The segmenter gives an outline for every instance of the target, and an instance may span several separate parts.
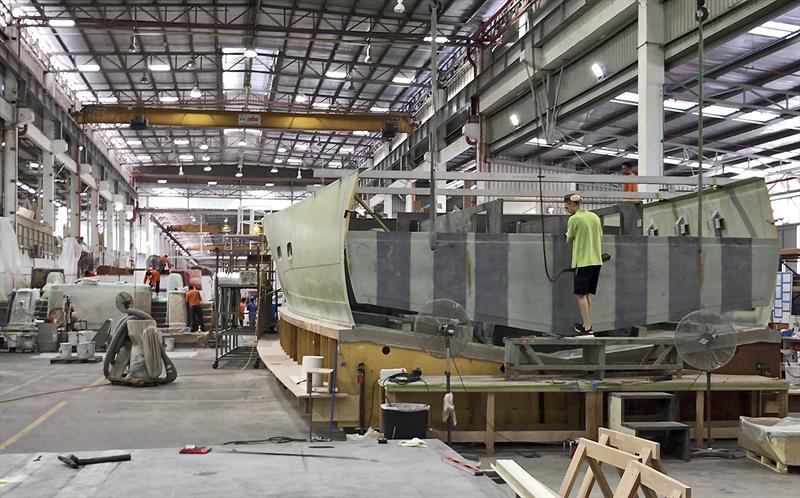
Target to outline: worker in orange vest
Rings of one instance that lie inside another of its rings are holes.
[[[200,291],[192,285],[189,285],[185,297],[189,310],[189,327],[192,332],[199,330],[205,331],[201,302],[202,298]]]
[[[149,284],[156,293],[160,293],[160,272],[153,267],[146,272],[144,280],[144,284]]]
[[[633,170],[629,163],[623,163],[621,167],[621,171],[624,176],[638,176]],[[624,183],[623,186],[623,192],[638,192],[638,185],[634,183]]]

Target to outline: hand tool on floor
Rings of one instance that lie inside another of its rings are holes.
[[[73,454],[68,455],[59,455],[58,459],[73,469],[77,469],[81,466],[104,463],[128,461],[131,461],[131,454],[124,454],[90,458],[80,458]]]
[[[474,476],[478,476],[483,475],[483,471],[479,467],[467,463],[452,457],[446,456],[442,456],[442,461],[453,466],[470,474]]]

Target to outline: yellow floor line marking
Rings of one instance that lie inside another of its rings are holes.
[[[0,392],[0,397],[10,393],[15,391],[32,383],[36,382],[45,378],[52,375],[52,373],[47,373],[40,376],[31,379],[15,387],[9,389],[3,392]]]
[[[36,428],[47,420],[51,416],[60,410],[66,403],[66,401],[61,401],[33,422],[12,436],[0,445],[0,452],[2,452],[21,438]]]
[[[98,385],[99,384],[104,380],[105,380],[105,376],[101,376],[89,386],[85,388],[80,390],[79,392],[86,392],[94,388],[94,386]]]

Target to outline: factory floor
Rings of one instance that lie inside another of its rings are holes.
[[[49,361],[29,354],[0,354],[0,453],[68,452],[116,449],[179,448],[187,444],[216,445],[233,440],[260,439],[272,436],[306,437],[308,429],[305,416],[295,400],[287,395],[267,370],[247,368],[239,370],[240,364],[221,364],[220,370],[212,370],[213,350],[180,350],[173,356],[180,376],[174,384],[153,388],[133,388],[107,386],[64,392],[7,402],[1,401],[43,392],[85,386],[102,382],[102,364],[50,365]],[[739,497],[800,498],[800,474],[781,475],[744,458],[736,461],[696,460],[689,463],[669,460],[665,464],[671,476],[692,486],[694,498]],[[551,488],[557,489],[570,460],[560,446],[499,444],[494,458],[511,458]],[[482,447],[461,445],[455,449],[467,458],[480,458],[485,469],[491,460],[482,456]],[[446,490],[431,491],[430,496],[447,496]],[[314,428],[323,432],[328,428],[321,426]],[[601,496],[596,488],[592,496]],[[539,458],[530,458],[533,451]]]

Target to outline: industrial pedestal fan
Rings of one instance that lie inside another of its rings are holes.
[[[445,359],[445,366],[446,392],[444,400],[444,413],[447,423],[447,444],[451,445],[452,429],[454,424],[455,410],[451,388],[451,373],[450,366],[452,357],[460,354],[471,340],[473,336],[473,328],[465,310],[460,304],[448,299],[437,299],[425,306],[421,312],[416,315],[414,322],[414,335],[418,346],[431,356]]]
[[[678,354],[683,361],[694,368],[706,372],[706,392],[705,396],[707,440],[706,448],[693,450],[691,455],[695,457],[710,457],[733,458],[737,456],[734,452],[726,449],[713,448],[711,405],[711,375],[713,371],[725,365],[733,358],[737,345],[736,334],[733,324],[725,317],[717,313],[705,311],[695,311],[685,316],[679,323],[675,332],[675,343]]]

